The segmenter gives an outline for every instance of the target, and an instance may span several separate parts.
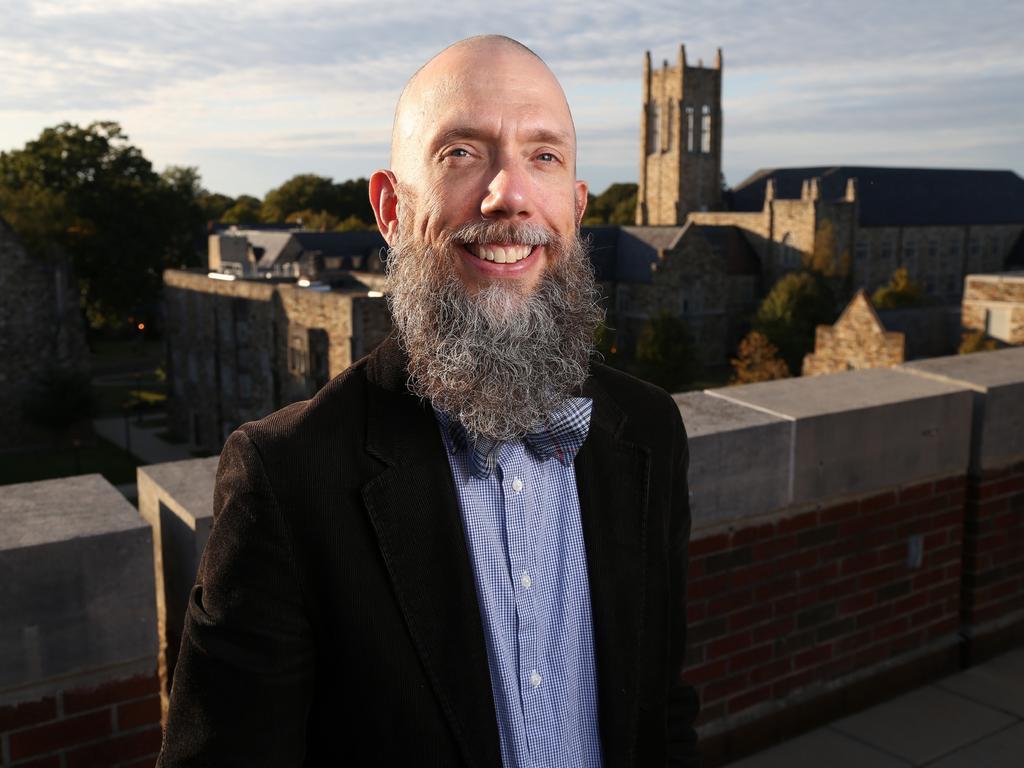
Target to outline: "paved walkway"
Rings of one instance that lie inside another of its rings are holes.
[[[133,417],[127,418],[115,417],[98,418],[93,421],[95,432],[105,439],[127,450],[143,464],[153,464],[195,458],[187,445],[170,443],[157,436],[165,427],[149,427],[137,424]],[[126,423],[130,438],[130,446],[128,445],[129,439],[126,433]]]
[[[927,766],[933,768],[1024,768],[1024,649],[1019,649],[869,709],[737,762],[729,764],[729,768],[800,768],[807,766],[830,768],[903,768],[909,766]]]

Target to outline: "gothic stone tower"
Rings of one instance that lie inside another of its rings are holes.
[[[636,224],[641,225],[676,225],[684,223],[687,212],[716,209],[721,203],[722,112],[721,108],[722,54],[719,48],[713,68],[687,66],[685,47],[680,46],[677,65],[671,68],[666,60],[660,70],[652,69],[650,51],[645,54],[640,146],[641,154]]]

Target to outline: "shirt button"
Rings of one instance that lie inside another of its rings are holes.
[[[520,582],[523,588],[530,589],[532,585],[532,580],[528,572],[524,571],[521,575]]]
[[[523,482],[517,477],[515,477],[512,482],[512,489],[517,493],[521,492],[523,488]]]
[[[538,671],[534,670],[530,674],[530,683],[533,688],[539,687],[542,681],[542,678]]]

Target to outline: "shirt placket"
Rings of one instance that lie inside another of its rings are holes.
[[[526,470],[522,445],[505,445],[500,454],[502,493],[505,503],[505,515],[511,579],[517,618],[517,672],[523,710],[527,747],[532,754],[536,752],[535,734],[536,724],[542,721],[542,692],[544,673],[539,660],[536,593],[536,548],[532,528],[532,511],[534,496]]]

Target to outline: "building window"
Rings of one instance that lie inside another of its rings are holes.
[[[790,233],[786,233],[781,242],[781,256],[780,260],[782,268],[786,270],[794,269],[800,266],[800,261],[799,252],[792,244],[792,237]]]
[[[658,152],[660,148],[661,136],[661,118],[660,107],[656,102],[652,102],[649,106],[648,123],[648,132],[647,141],[649,154],[654,154]]]
[[[667,104],[666,119],[664,130],[664,144],[663,151],[670,151],[672,148],[672,138],[674,123],[674,103],[671,101]]]
[[[694,108],[690,106],[685,107],[686,119],[686,149],[689,153],[694,151],[694,131],[695,127],[694,122]]]
[[[928,258],[930,263],[934,263],[938,256],[938,244],[935,239],[931,239],[928,241],[927,252]]]
[[[701,153],[711,153],[711,115],[709,105],[704,105],[702,109],[701,134]]]
[[[887,265],[891,261],[893,254],[893,248],[891,240],[886,240],[882,242],[880,249],[880,259]]]
[[[866,261],[868,254],[868,246],[866,242],[862,241],[858,241],[855,246],[855,262],[862,265]]]
[[[916,242],[912,240],[905,240],[903,246],[903,256],[902,261],[903,265],[909,268],[916,266]]]

